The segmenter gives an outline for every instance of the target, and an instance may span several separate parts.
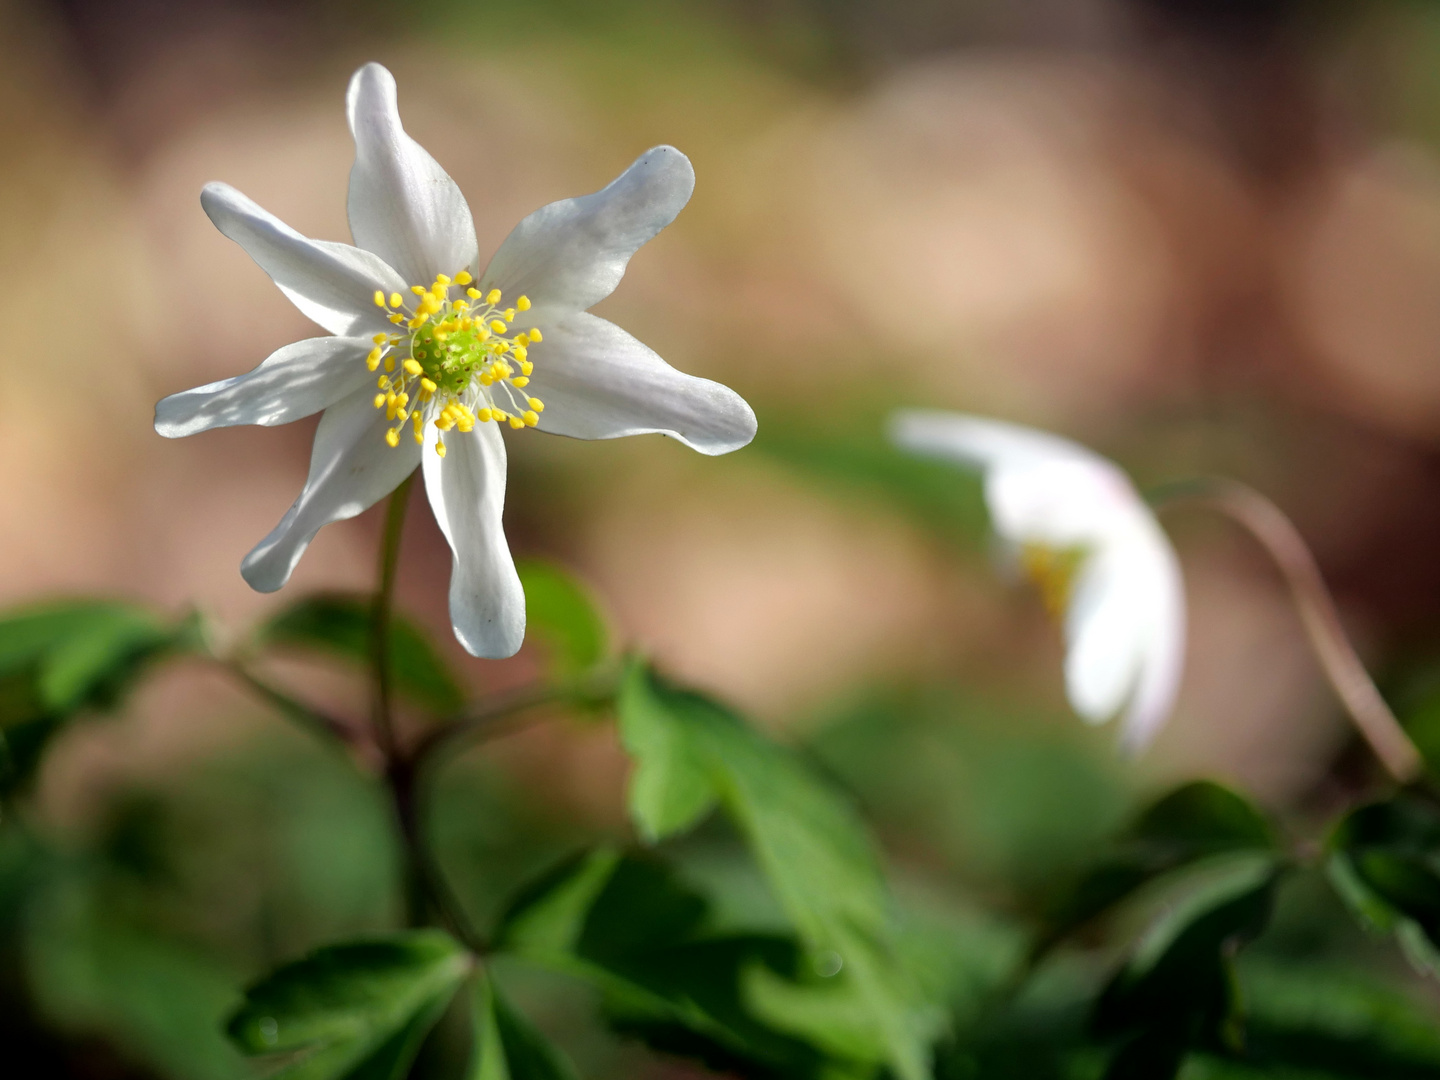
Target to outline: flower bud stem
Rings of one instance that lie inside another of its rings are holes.
[[[1335,605],[1311,550],[1293,523],[1270,499],[1242,483],[1222,478],[1200,478],[1166,487],[1150,499],[1157,510],[1190,506],[1206,508],[1224,515],[1242,526],[1266,549],[1284,578],[1321,667],[1355,725],[1390,775],[1402,785],[1416,780],[1423,772],[1423,759],[1375,685],[1344,630]]]

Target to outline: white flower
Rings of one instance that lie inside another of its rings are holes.
[[[322,411],[304,490],[276,528],[242,561],[241,574],[259,592],[280,589],[321,526],[358,514],[390,492],[422,462],[429,502],[454,554],[449,607],[457,639],[474,655],[503,658],[517,652],[524,634],[525,600],[501,527],[507,464],[501,424],[593,440],[660,431],[707,455],[729,452],[752,440],[757,421],[745,401],[723,385],[679,373],[621,328],[586,311],[615,290],[633,253],[674,219],[694,189],[689,159],[670,146],[654,147],[600,192],[547,205],[521,220],[481,272],[471,212],[454,181],[400,126],[395,80],[388,70],[372,62],[352,77],[346,103],[357,154],[349,182],[348,215],[355,246],[305,238],[227,185],[212,182],[202,191],[201,205],[220,231],[241,245],[302,312],[334,336],[308,339],[281,348],[250,373],[167,397],[156,406],[155,430],[169,438],[237,424],[277,425]]]
[[[1132,751],[1144,746],[1168,717],[1178,688],[1185,644],[1185,606],[1182,577],[1175,552],[1147,505],[1118,466],[1078,445],[1053,435],[994,420],[940,412],[908,411],[895,415],[891,436],[899,446],[919,454],[961,462],[983,470],[985,496],[994,529],[1039,587],[1053,615],[1063,620],[1067,644],[1065,675],[1068,696],[1075,710],[1090,723],[1104,722],[1124,708],[1121,742]]]

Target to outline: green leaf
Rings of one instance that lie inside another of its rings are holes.
[[[361,665],[370,663],[371,598],[358,594],[328,593],[305,597],[268,622],[259,630],[259,642],[266,646],[316,651]],[[390,658],[396,689],[419,706],[439,714],[453,713],[464,705],[466,695],[426,633],[403,615],[392,614],[390,625]]]
[[[114,893],[87,875],[51,875],[49,880],[35,883],[30,894],[24,940],[26,984],[48,1020],[67,1031],[104,1035],[133,1059],[147,1064],[146,1074],[180,1080],[238,1080],[251,1074],[247,1064],[221,1034],[221,1021],[233,1003],[236,974],[192,943],[122,922],[115,911]],[[17,1064],[19,1075],[29,1072]]]
[[[291,1055],[274,1076],[292,1080],[396,1080],[403,1076],[424,1038],[471,969],[472,959],[458,943],[441,931],[422,930],[324,948],[279,969],[248,991],[245,1003],[233,1016],[226,1031],[247,1055]]]
[[[637,764],[630,790],[630,811],[643,835],[657,840],[695,823],[713,801],[718,801],[740,829],[819,971],[838,965],[863,1002],[873,1041],[901,1080],[917,1080],[927,1074],[928,1048],[939,1026],[938,1015],[897,960],[890,900],[870,837],[848,803],[791,753],[762,738],[727,710],[703,696],[669,686],[637,662],[626,676],[618,701],[622,738]]]
[[[1430,796],[1407,790],[1389,800],[1363,806],[1351,812],[1335,828],[1329,840],[1327,870],[1336,891],[1366,926],[1393,934],[1415,967],[1440,976],[1440,807]]]
[[[575,1074],[568,1061],[505,998],[489,974],[483,973],[476,978],[472,991],[473,1049],[467,1080],[574,1080]]]
[[[49,740],[73,717],[87,710],[109,710],[118,706],[148,665],[166,655],[197,647],[199,637],[195,618],[168,622],[145,608],[116,601],[71,601],[18,611],[0,621],[0,791],[20,785],[32,775]]]
[[[1239,794],[1211,781],[1192,781],[1168,793],[1144,810],[1129,829],[1066,891],[1053,902],[1041,934],[1032,951],[1032,962],[1068,935],[1135,894],[1139,889],[1160,877],[1219,854],[1245,851],[1272,852],[1276,845],[1274,831],[1264,815]]]
[[[1172,1076],[1189,1049],[1239,1050],[1243,1040],[1243,1021],[1233,960],[1238,947],[1258,935],[1270,921],[1279,866],[1277,859],[1261,854],[1243,854],[1217,860],[1211,873],[1200,874],[1188,894],[1166,907],[1141,939],[1128,962],[1109,983],[1097,1004],[1092,1026],[1098,1036],[1122,1039],[1107,1076],[1113,1079]]]
[[[1440,1025],[1431,1000],[1378,981],[1375,976],[1319,962],[1292,963],[1246,955],[1239,962],[1240,983],[1247,1008],[1246,1058],[1265,1066],[1316,1070],[1324,1074],[1366,1080],[1377,1077],[1422,1079],[1440,1075]]]
[[[820,1077],[823,1059],[810,1047],[758,1018],[745,995],[749,973],[762,967],[779,978],[803,978],[804,954],[793,940],[775,935],[710,932],[707,902],[657,861],[603,850],[566,862],[523,891],[503,919],[496,938],[499,949],[584,979],[602,990],[610,1024],[662,1051],[697,1059],[714,1068],[753,1076]]]
[[[563,567],[548,561],[523,560],[516,564],[526,599],[526,636],[544,643],[552,672],[561,677],[578,675],[590,669],[606,657],[609,645],[606,624],[589,590]]]

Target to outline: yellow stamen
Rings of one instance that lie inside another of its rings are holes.
[[[389,298],[389,306],[399,308],[403,301],[402,295],[397,292],[393,292]]]
[[[393,448],[398,446],[399,438],[399,433],[397,429],[389,429],[386,433],[385,438],[388,445]]]
[[[502,297],[501,289],[493,288],[486,296],[486,303],[493,306],[498,304]]]
[[[543,401],[534,397],[530,397],[527,402],[531,409],[538,413],[543,412],[545,407]]]
[[[455,276],[454,281],[456,285],[464,286],[469,284],[473,281],[473,277],[468,271],[462,270]]]
[[[533,427],[537,425],[539,419],[538,412],[534,410],[529,410],[524,413],[522,417],[525,425]]]
[[[527,296],[523,295],[516,300],[516,308],[522,312],[529,310],[531,306],[531,302]]]
[[[377,290],[374,294],[373,298],[376,305],[380,307],[385,307],[385,296],[383,291]]]
[[[536,328],[531,328],[526,332],[528,339],[532,342],[539,342],[543,340],[540,330]]]

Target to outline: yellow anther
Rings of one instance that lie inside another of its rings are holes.
[[[389,321],[397,325],[403,321],[404,321],[404,316],[397,312],[388,316]]]
[[[494,319],[489,324],[490,329],[496,333],[503,333],[507,328],[507,324],[499,319]]]
[[[525,346],[529,344],[528,336],[523,332],[515,336],[514,341],[517,346]]]
[[[492,418],[492,410],[488,408],[481,408],[476,415],[476,419],[480,422],[489,422]]]
[[[396,399],[399,405],[403,406],[408,404],[409,400],[409,393],[401,392],[396,395]]]
[[[510,417],[508,421],[511,428],[515,430],[521,430],[525,425],[524,420],[518,417]]]
[[[491,410],[493,418],[498,422],[504,421],[510,418],[508,416],[501,408],[495,408]]]
[[[482,386],[489,387],[495,382],[495,377],[490,371],[486,370],[478,376],[478,380]]]
[[[420,384],[425,393],[433,394],[437,389],[437,384],[427,377],[421,377]]]
[[[387,395],[384,393],[378,393],[374,399],[374,407],[377,409],[384,407],[387,402]]]
[[[394,355],[387,355],[384,360],[384,370],[387,372],[394,372],[396,362]]]
[[[415,317],[409,320],[406,325],[413,329],[417,329],[427,321],[429,317],[428,313],[422,312]]]
[[[398,429],[388,429],[385,438],[388,445],[393,448],[398,447],[399,437],[399,433]]]
[[[383,291],[377,290],[374,294],[373,298],[376,305],[380,307],[385,307],[385,296]]]
[[[531,328],[526,332],[527,336],[531,342],[539,342],[543,340],[540,330],[536,328]]]
[[[446,455],[446,449],[444,443],[438,439],[437,440],[435,446],[436,453],[442,458]]]
[[[408,419],[410,414],[403,408],[396,410],[395,418],[402,423]]]
[[[543,412],[545,407],[543,401],[535,397],[530,397],[527,402],[531,409],[538,413]]]
[[[525,376],[529,376],[533,371],[533,362],[526,360],[521,360],[520,367],[522,372]]]
[[[493,288],[485,297],[486,303],[493,306],[499,303],[502,297],[501,289]]]
[[[462,270],[454,277],[454,283],[461,286],[468,285],[473,281],[473,277],[468,271]]]
[[[476,328],[477,336],[482,343],[488,341],[491,336],[491,332],[488,326],[483,323],[479,323]]]
[[[390,334],[382,332],[374,335],[372,339],[373,342],[378,345],[382,345],[388,343],[390,339]]]
[[[410,291],[417,296],[423,296],[427,291],[424,287],[416,285],[410,287]]]
[[[517,345],[511,350],[517,361],[523,362],[527,359],[528,351],[525,345]]]
[[[481,293],[473,287],[466,290],[466,295],[473,300],[477,300],[481,298]]]
[[[403,299],[400,293],[396,292],[391,292],[389,299],[389,306],[399,308],[403,302]]]
[[[503,318],[508,322],[514,322],[516,315],[516,308],[507,308],[503,314]]]
[[[468,304],[463,300],[457,300],[451,301],[451,308],[457,312],[467,310]]]
[[[439,286],[448,286],[452,280],[448,275],[442,273],[435,276],[435,284]]]
[[[447,415],[443,414],[436,420],[435,425],[438,430],[447,431],[453,427],[453,420]]]
[[[531,302],[527,296],[523,295],[516,300],[516,308],[522,312],[529,310],[531,306]]]
[[[389,381],[388,377],[381,375],[378,380],[377,385],[381,390],[387,389]]]
[[[514,378],[511,381],[512,385],[517,388],[522,388],[528,385],[529,381],[528,377],[522,375]]]
[[[473,430],[475,420],[471,417],[461,417],[457,422],[457,429],[463,433],[467,433]]]
[[[404,370],[409,374],[413,376],[418,376],[422,374],[423,369],[419,362],[412,357],[405,360],[403,364]]]
[[[537,411],[533,410],[528,410],[522,416],[525,425],[532,427],[538,425],[539,416]]]
[[[423,430],[424,417],[420,411],[417,411],[412,414],[413,425],[417,432]]]
[[[366,360],[368,369],[373,372],[378,368],[381,356],[381,350],[377,347],[368,354]]]
[[[423,430],[421,427],[417,427],[413,433],[413,438],[417,444],[423,444],[424,439]]]

